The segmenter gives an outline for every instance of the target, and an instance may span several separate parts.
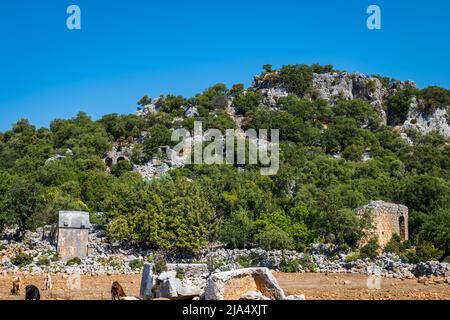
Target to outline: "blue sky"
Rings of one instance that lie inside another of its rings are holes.
[[[419,86],[437,85],[450,88],[450,27],[448,22],[450,0],[430,0],[426,1],[388,0],[317,0],[313,1],[285,0],[270,1],[264,0],[195,1],[177,0],[35,0],[21,1],[5,0],[0,3],[0,132],[9,129],[14,122],[23,116],[38,126],[48,126],[51,119],[72,117],[81,109],[96,118],[109,113],[133,113],[136,109],[136,101],[145,94],[155,97],[162,93],[172,93],[190,96],[217,82],[250,84],[253,76],[259,73],[263,64],[270,63],[277,67],[292,63],[312,63],[333,64],[336,68],[372,74],[377,73],[405,80],[416,80]],[[380,5],[382,12],[382,30],[372,32],[366,28],[366,9],[371,4]],[[82,13],[82,30],[69,31],[66,27],[66,8],[73,3],[81,7]]]

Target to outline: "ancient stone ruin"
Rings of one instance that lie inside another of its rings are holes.
[[[88,255],[88,244],[90,223],[89,218],[89,213],[84,212],[66,211],[59,211],[57,250],[59,257],[64,260],[70,259],[75,257],[84,258]]]
[[[377,237],[381,248],[384,248],[391,239],[394,234],[399,235],[402,241],[408,240],[409,236],[408,229],[408,209],[406,206],[382,201],[372,201],[367,205],[357,210],[358,214],[362,216],[366,214],[370,214],[372,218],[372,228],[367,231],[365,238],[361,241],[361,245],[363,245],[372,238]]]
[[[272,300],[283,300],[286,298],[282,289],[279,287],[276,279],[267,268],[249,268],[213,274],[208,280],[205,290],[205,300],[238,300],[250,293],[259,292],[265,297]]]

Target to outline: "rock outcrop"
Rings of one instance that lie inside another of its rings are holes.
[[[378,111],[384,123],[388,123],[386,113],[383,107],[384,103],[399,90],[408,86],[413,87],[417,86],[414,82],[408,81],[403,82],[399,81],[391,82],[387,88],[377,77],[368,76],[358,73],[334,72],[318,74],[314,73],[311,93],[307,94],[306,98],[326,100],[333,104],[341,99],[348,100],[359,99],[367,101]],[[280,82],[280,77],[278,71],[267,73],[255,77],[251,89],[263,95],[265,104],[272,106],[276,105],[277,101],[281,98],[288,96],[287,91]]]
[[[422,101],[419,101],[414,97],[411,103],[410,110],[406,120],[401,128],[402,132],[406,132],[407,130],[412,129],[417,130],[420,134],[424,135],[428,134],[432,132],[438,132],[448,140],[450,137],[450,106],[443,108],[438,108],[434,113],[430,114],[426,114],[421,111],[419,105]]]
[[[283,300],[285,297],[283,290],[279,287],[276,279],[267,268],[251,268],[247,269],[241,269],[233,271],[217,273],[212,275],[208,280],[205,290],[205,300],[238,300],[250,292],[260,292],[263,296],[273,300]]]

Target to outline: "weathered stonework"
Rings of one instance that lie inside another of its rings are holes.
[[[59,213],[58,232],[58,242],[57,249],[59,257],[64,260],[70,259],[76,257],[81,258],[85,258],[88,254],[89,228],[90,228],[89,213],[83,212],[62,211]]]
[[[114,165],[121,161],[129,161],[129,159],[132,153],[132,145],[126,142],[119,142],[119,141],[114,143],[111,151],[107,152],[104,158],[106,165],[110,168]]]
[[[361,216],[368,213],[372,216],[372,226],[371,230],[367,230],[366,236],[364,238],[361,242],[361,246],[365,244],[372,238],[377,237],[381,248],[384,248],[391,239],[394,234],[398,234],[403,241],[408,240],[409,236],[408,229],[408,208],[402,205],[384,202],[385,201],[372,201],[367,205],[357,210],[357,213]]]
[[[285,296],[283,291],[279,286],[276,279],[267,268],[249,268],[213,274],[208,280],[205,290],[205,300],[238,300],[249,292],[254,291],[261,292],[263,296],[270,298],[272,300],[284,300]]]

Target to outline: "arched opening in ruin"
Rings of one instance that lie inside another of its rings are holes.
[[[120,161],[125,161],[126,160],[125,157],[118,157],[117,159],[117,163],[122,162]]]
[[[405,219],[402,215],[399,219],[399,223],[400,235],[401,240],[404,241],[406,240],[406,224]]]

